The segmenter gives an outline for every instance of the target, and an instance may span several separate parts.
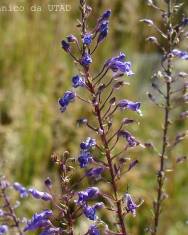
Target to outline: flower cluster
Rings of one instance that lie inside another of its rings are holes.
[[[85,90],[85,94],[89,95],[89,99],[83,98],[79,93],[78,89],[77,94],[78,100],[87,103],[92,110],[96,119],[96,123],[89,123],[88,119],[84,117],[80,118],[77,123],[81,126],[85,126],[95,132],[96,138],[89,137],[80,144],[80,152],[77,161],[80,167],[86,171],[81,179],[88,177],[97,180],[103,181],[102,175],[104,171],[107,176],[109,185],[112,185],[112,191],[106,203],[111,202],[109,206],[113,206],[118,213],[116,215],[119,222],[119,229],[124,235],[126,230],[124,220],[124,214],[131,212],[134,216],[138,206],[136,206],[130,196],[126,196],[126,201],[123,195],[118,199],[117,173],[121,176],[123,173],[123,167],[120,163],[119,159],[122,155],[116,155],[113,158],[114,150],[121,136],[126,140],[127,144],[122,152],[126,151],[127,147],[133,148],[141,144],[131,133],[124,129],[125,126],[134,122],[134,120],[124,119],[121,126],[110,136],[113,131],[113,118],[118,109],[123,110],[131,110],[141,114],[141,103],[124,99],[117,101],[114,92],[126,84],[122,77],[124,76],[129,77],[133,75],[131,62],[127,61],[125,53],[120,52],[118,56],[113,57],[105,61],[101,70],[97,75],[93,75],[90,70],[93,60],[93,55],[100,44],[104,41],[108,34],[109,30],[109,21],[111,14],[111,10],[106,10],[99,18],[94,29],[90,30],[86,26],[86,21],[89,16],[89,12],[91,12],[91,8],[87,5],[85,0],[80,0],[81,6],[82,16],[79,27],[81,30],[81,40],[71,34],[64,40],[62,40],[62,47],[66,53],[70,55],[76,63],[80,65],[79,74],[72,78],[72,83],[73,89],[81,87]],[[88,234],[93,235],[99,235],[101,232],[96,223],[96,221],[103,221],[96,214],[98,208],[106,208],[106,204],[102,202],[97,202],[91,206],[90,200],[97,200],[99,196],[106,200],[106,194],[103,194],[99,188],[95,186],[91,186],[84,190],[77,193],[78,197],[75,201],[77,206],[82,209],[82,213],[90,220],[95,221],[89,228]],[[64,112],[69,103],[75,99],[75,93],[68,91],[63,97],[59,99],[60,109]],[[128,165],[128,172],[139,162],[135,160]],[[73,51],[72,43],[76,43],[79,54]],[[112,73],[112,80],[105,79],[106,76],[111,76],[110,70]],[[108,94],[109,87],[112,91]]]
[[[21,198],[26,197],[30,196],[29,195],[29,194],[33,196],[34,198],[39,199],[46,201],[51,201],[52,199],[52,195],[50,195],[50,194],[46,192],[42,192],[34,188],[31,188],[27,189],[19,183],[17,182],[16,181],[13,185],[13,188],[17,191],[19,192]]]
[[[123,193],[119,186],[119,180],[137,165],[138,160],[124,160],[128,147],[130,151],[135,147],[142,144],[127,130],[127,125],[134,123],[134,120],[124,117],[120,126],[114,125],[115,116],[117,112],[128,110],[141,114],[141,103],[132,101],[125,99],[118,100],[116,91],[128,84],[124,81],[134,74],[132,70],[132,66],[131,62],[127,61],[125,53],[121,52],[118,55],[106,60],[98,73],[94,74],[91,69],[95,51],[107,37],[109,30],[109,21],[111,14],[111,10],[106,10],[99,18],[91,31],[86,23],[92,9],[86,4],[86,0],[80,0],[81,17],[78,27],[81,31],[80,39],[72,34],[61,41],[62,49],[72,58],[79,68],[77,75],[73,75],[72,80],[72,88],[65,92],[59,100],[60,111],[64,113],[70,104],[76,100],[87,104],[93,117],[90,121],[87,117],[80,117],[78,121],[79,126],[86,127],[93,133],[94,137],[88,137],[80,143],[79,150],[79,155],[73,160],[70,153],[66,151],[62,158],[54,154],[51,159],[57,164],[62,188],[60,196],[53,193],[51,180],[49,178],[44,182],[49,192],[43,192],[33,188],[27,188],[16,182],[12,186],[19,194],[21,198],[31,197],[45,201],[51,202],[51,207],[38,213],[35,213],[24,228],[23,233],[30,231],[40,230],[40,235],[59,235],[63,234],[74,235],[74,226],[82,215],[91,221],[92,223],[85,234],[91,235],[114,234],[118,234],[127,235],[127,230],[125,221],[127,213],[131,213],[135,217],[138,206],[133,200],[129,192]],[[108,227],[108,217],[104,222],[97,213],[102,207],[105,212],[111,211],[113,220],[112,223],[117,223],[112,232]],[[74,186],[71,180],[77,167],[80,167],[82,171],[82,176]],[[83,180],[87,180],[89,186],[81,191],[77,190]],[[0,229],[5,233],[7,229],[6,224],[0,227]],[[120,137],[125,139],[126,145],[121,146]],[[79,93],[79,87],[84,91],[84,98]],[[19,224],[16,219],[16,225],[21,232]],[[100,185],[105,185],[102,191]],[[3,209],[0,214],[4,214]],[[77,50],[75,54],[74,49]]]
[[[84,143],[83,141],[80,145],[80,154],[78,158],[78,162],[79,162],[81,168],[87,167],[86,166],[90,163],[91,163],[93,159],[91,153],[91,149],[95,147],[96,143],[95,139],[93,139],[89,137],[88,137]]]
[[[0,178],[0,188],[2,195],[3,200],[5,204],[0,211],[0,218],[4,219],[6,223],[2,225],[0,225],[0,234],[7,234],[9,225],[10,224],[18,230],[19,234],[23,235],[26,231],[30,231],[37,230],[39,227],[43,230],[41,234],[46,235],[54,234],[54,235],[58,234],[59,229],[53,226],[49,219],[52,215],[52,211],[50,210],[45,210],[39,213],[34,214],[32,218],[32,219],[27,221],[27,225],[25,227],[22,232],[21,223],[22,225],[21,219],[17,217],[15,210],[15,208],[21,203],[17,201],[16,205],[12,205],[9,199],[9,194],[8,196],[7,191],[12,189],[13,190],[19,193],[19,195],[21,199],[26,198],[30,195],[34,198],[36,199],[40,199],[44,201],[52,201],[52,195],[46,192],[43,192],[38,190],[34,188],[30,188],[28,189],[21,184],[17,182],[13,183],[14,184],[9,183],[6,179],[2,178],[1,180]],[[49,188],[51,185],[51,181],[49,177],[45,182],[45,183]]]

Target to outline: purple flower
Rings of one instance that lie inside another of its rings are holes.
[[[96,167],[98,168],[93,168],[89,170],[86,174],[88,177],[93,177],[98,179],[99,177],[100,179],[102,172],[103,174],[104,168],[102,167]]]
[[[74,101],[76,96],[76,94],[74,92],[70,91],[66,91],[63,97],[59,99],[59,103],[61,107],[60,109],[62,113],[63,112],[64,112],[69,104],[69,103]]]
[[[90,226],[88,231],[89,235],[100,235],[100,232],[96,225],[90,225]]]
[[[92,43],[92,34],[90,33],[86,33],[83,37],[82,41],[83,41],[84,44],[89,45]]]
[[[86,166],[90,163],[91,163],[93,159],[91,153],[88,151],[81,151],[80,156],[79,154],[78,161],[79,163],[81,168],[87,167]]]
[[[72,83],[74,88],[80,87],[84,87],[85,85],[85,79],[84,78],[77,75],[72,78]]]
[[[86,52],[81,59],[81,65],[85,66],[89,66],[92,62],[92,59],[89,53]]]
[[[41,231],[40,235],[58,235],[60,230],[59,228],[49,228],[45,229],[42,233]]]
[[[97,218],[96,214],[96,210],[102,208],[104,204],[102,203],[97,203],[93,206],[84,205],[86,206],[84,206],[83,211],[85,215],[85,216],[91,220],[96,220]]]
[[[110,59],[105,63],[105,67],[107,67],[107,68],[112,70],[114,73],[127,74],[125,75],[129,76],[133,75],[133,73],[131,69],[131,64],[130,62],[126,62],[125,59],[125,55],[124,53],[120,53],[119,56],[115,57],[114,57]]]
[[[107,29],[103,31],[99,34],[97,42],[100,43],[101,42],[107,37],[108,33],[108,29]]]
[[[18,192],[19,192],[21,198],[29,197],[28,196],[28,192],[26,188],[19,183],[17,182],[16,181],[13,185],[13,188]]]
[[[175,50],[172,50],[172,54],[175,56],[180,58],[184,60],[188,60],[188,52],[184,51],[181,51],[177,49],[173,49]]]
[[[85,141],[80,144],[80,148],[83,150],[90,150],[91,148],[96,146],[96,140],[91,138],[92,137],[88,137]]]
[[[128,131],[120,131],[118,134],[118,136],[121,136],[127,140],[129,147],[134,147],[140,144],[135,138],[135,137],[131,135]]]
[[[70,43],[78,41],[77,40],[77,38],[73,35],[69,35],[68,37],[67,35],[67,41]]]
[[[45,201],[51,201],[52,200],[52,196],[48,193],[46,192],[42,192],[37,190],[33,188],[30,188],[28,191],[33,197],[37,199],[41,199]]]
[[[91,220],[96,220],[97,216],[96,215],[96,208],[91,206],[88,206],[86,205],[83,210],[84,213],[86,217],[90,219]]]
[[[25,228],[24,227],[24,232],[33,230],[43,227],[50,227],[51,225],[51,223],[49,219],[52,215],[52,211],[50,210],[45,210],[39,213],[34,214],[31,219],[27,224]]]
[[[84,191],[80,191],[82,192],[78,192],[78,200],[75,202],[79,205],[82,205],[86,203],[88,199],[88,193]]]
[[[137,112],[141,114],[141,110],[140,109],[141,103],[139,102],[135,102],[124,99],[122,100],[120,100],[118,104],[118,106],[122,109],[129,109],[133,111]]]
[[[78,200],[75,202],[79,205],[85,205],[88,200],[93,198],[97,196],[99,193],[99,189],[96,187],[90,187],[84,191],[82,191],[78,192]]]
[[[106,10],[103,14],[99,19],[97,23],[96,29],[95,29],[96,34],[99,33],[98,37],[97,42],[98,43],[102,42],[106,37],[108,33],[108,28],[109,22],[108,20],[111,14],[111,10]]]
[[[6,225],[0,225],[0,235],[6,234],[8,231],[8,226]]]
[[[86,191],[88,195],[88,198],[92,198],[98,195],[99,193],[99,189],[96,187],[89,187]]]
[[[62,40],[61,43],[62,48],[67,52],[71,51],[70,50],[70,44],[64,40]]]
[[[109,9],[110,10],[106,10],[100,18],[99,17],[98,23],[100,23],[104,21],[108,20],[111,15],[111,10]]]
[[[98,35],[97,43],[99,43],[103,41],[107,36],[108,32],[108,26],[109,22],[107,21],[103,21],[105,22],[102,22],[98,30],[99,32],[99,37]]]
[[[133,214],[133,216],[136,216],[136,210],[139,206],[135,204],[130,194],[126,193],[124,198],[125,200],[126,207],[128,214],[129,212]]]
[[[109,21],[103,21],[100,25],[99,29],[97,30],[101,33],[104,31],[108,30]]]

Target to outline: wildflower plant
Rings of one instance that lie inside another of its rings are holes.
[[[92,9],[85,0],[80,0],[81,17],[77,24],[79,36],[71,34],[61,41],[61,47],[66,54],[70,56],[78,69],[78,73],[72,75],[70,89],[64,92],[58,101],[59,109],[63,118],[66,112],[71,112],[71,106],[73,102],[80,102],[90,110],[90,118],[83,111],[83,116],[77,118],[76,124],[81,128],[87,128],[89,134],[80,141],[76,158],[71,152],[65,151],[62,157],[54,153],[51,159],[57,166],[61,189],[57,192],[51,179],[47,178],[44,183],[46,190],[40,191],[34,187],[25,187],[18,182],[10,183],[4,178],[0,178],[0,203],[0,234],[5,234],[14,231],[20,235],[37,232],[41,235],[73,235],[77,234],[92,235],[130,235],[127,221],[129,215],[136,216],[137,210],[142,204],[142,200],[135,200],[129,189],[130,182],[125,183],[122,190],[121,180],[126,178],[127,174],[137,166],[138,160],[126,156],[136,148],[152,147],[149,143],[143,145],[131,131],[131,125],[138,122],[125,116],[128,110],[142,116],[141,103],[137,101],[133,101],[126,97],[119,99],[117,94],[121,88],[126,87],[133,78],[134,74],[131,62],[127,60],[125,53],[121,52],[110,58],[106,58],[102,66],[100,65],[99,71],[93,71],[93,63],[95,59],[95,54],[102,45],[108,36],[111,10],[106,10],[97,20],[94,28],[90,28],[88,22]],[[187,96],[186,92],[187,84],[184,80],[188,75],[183,72],[176,73],[173,62],[177,57],[188,61],[188,52],[178,49],[178,45],[185,35],[185,29],[188,24],[188,19],[184,17],[180,23],[176,22],[175,17],[177,10],[182,6],[170,0],[163,1],[168,9],[162,8],[150,0],[148,4],[161,13],[164,25],[162,30],[150,19],[141,20],[156,30],[162,39],[166,40],[165,45],[155,36],[150,36],[147,40],[155,44],[162,53],[161,70],[154,74],[152,78],[152,86],[162,98],[163,102],[159,103],[152,93],[147,94],[152,101],[162,108],[164,116],[164,125],[162,141],[162,148],[159,155],[160,159],[157,175],[157,199],[153,202],[154,221],[150,231],[152,235],[158,234],[161,210],[165,196],[165,186],[167,169],[166,164],[168,153],[187,135],[183,133],[179,134],[170,142],[169,128],[174,122],[170,120],[173,110],[176,105],[177,99],[187,101]],[[44,203],[45,209],[36,212],[29,218],[25,219],[17,217],[17,204],[12,201],[10,195],[12,191],[20,196],[19,202],[29,197]],[[78,231],[78,224],[86,220],[88,227],[83,231]],[[124,116],[117,127],[116,116],[121,112]],[[188,113],[185,111],[180,114],[180,118],[185,118]],[[182,85],[181,89],[177,88],[178,81]],[[183,160],[179,158],[177,162]],[[76,174],[78,169],[80,174]],[[74,180],[75,174],[77,178]]]
[[[181,133],[176,133],[173,128],[175,122],[184,120],[187,116],[187,111],[176,111],[180,104],[187,103],[186,96],[187,98],[187,80],[188,74],[181,71],[177,71],[175,64],[177,58],[184,60],[188,60],[188,51],[180,50],[181,42],[187,38],[187,34],[186,30],[188,23],[188,18],[181,15],[180,21],[178,19],[179,13],[184,3],[177,3],[177,1],[169,0],[164,0],[162,6],[160,1],[147,0],[148,5],[157,11],[161,15],[162,23],[162,29],[152,19],[143,19],[142,22],[146,23],[149,27],[154,29],[157,34],[148,37],[147,41],[154,44],[158,48],[161,53],[161,67],[152,77],[152,85],[153,91],[155,91],[157,95],[150,92],[148,95],[151,101],[161,108],[164,117],[163,122],[163,131],[161,141],[161,150],[156,152],[159,157],[159,163],[157,175],[157,189],[156,198],[153,203],[154,219],[152,227],[149,229],[152,235],[160,234],[159,229],[161,213],[164,209],[164,202],[167,197],[166,187],[167,181],[167,172],[174,170],[168,168],[168,162],[173,160],[169,158],[172,152],[178,144],[184,140],[186,136],[186,131]],[[177,157],[176,163],[184,161],[187,157]]]
[[[87,21],[92,11],[91,7],[87,5],[86,0],[80,0],[81,18],[77,26],[80,31],[80,38],[73,35],[68,36],[61,43],[62,49],[71,57],[78,68],[78,74],[72,76],[72,88],[65,92],[59,100],[59,105],[61,113],[68,112],[72,102],[83,102],[90,110],[94,118],[90,120],[86,117],[80,117],[77,121],[79,126],[88,128],[89,132],[93,136],[87,136],[80,143],[78,156],[73,159],[66,150],[62,158],[53,153],[52,161],[57,165],[61,183],[61,194],[54,193],[53,184],[49,178],[44,181],[48,192],[43,192],[39,191],[34,188],[26,188],[18,183],[14,183],[10,188],[19,193],[20,197],[23,198],[30,196],[37,200],[41,200],[47,203],[47,209],[36,213],[28,220],[25,225],[20,225],[20,221],[16,216],[15,212],[11,209],[11,217],[14,224],[13,226],[10,221],[6,221],[0,228],[2,232],[0,234],[6,234],[8,227],[15,226],[20,235],[24,234],[28,232],[40,231],[40,235],[57,235],[64,234],[71,235],[76,234],[76,225],[81,217],[88,220],[91,224],[85,234],[92,235],[112,234],[127,235],[128,231],[127,225],[125,220],[128,214],[136,215],[136,211],[142,202],[136,203],[128,190],[128,183],[124,185],[123,194],[119,187],[119,181],[137,165],[138,160],[132,160],[124,155],[127,150],[131,150],[140,146],[143,147],[139,140],[127,129],[135,120],[124,117],[117,129],[115,129],[114,120],[117,113],[122,112],[126,114],[127,110],[141,114],[141,106],[140,102],[132,101],[126,98],[118,100],[115,93],[128,84],[127,80],[132,78],[133,75],[131,62],[127,61],[126,55],[122,52],[106,60],[98,73],[93,73],[91,68],[96,50],[102,46],[102,44],[108,35],[111,10],[106,10],[98,19],[94,28],[89,30]],[[104,222],[100,215],[100,211],[109,211],[114,221],[111,223]],[[72,181],[75,171],[78,167],[82,170],[82,177],[73,185]],[[83,188],[81,185],[84,179],[91,179],[89,187]],[[120,140],[124,140],[124,146],[122,150],[116,147]],[[99,182],[103,182],[109,190],[105,191],[99,186]],[[85,95],[83,98],[79,93],[80,89],[84,90]],[[4,205],[1,212],[12,207]],[[4,189],[1,188],[5,201]],[[78,185],[82,190],[77,192]]]
[[[87,22],[89,16],[92,10],[87,4],[85,0],[81,0],[80,3],[82,16],[78,26],[81,32],[81,41],[73,35],[68,36],[67,39],[62,41],[62,47],[67,54],[71,56],[79,68],[79,74],[73,76],[72,81],[72,89],[66,92],[59,100],[60,109],[63,113],[73,101],[78,102],[79,100],[88,105],[96,120],[94,124],[86,117],[79,118],[78,124],[86,127],[94,133],[93,137],[88,137],[80,143],[80,153],[76,160],[80,167],[86,172],[84,177],[91,177],[103,181],[101,175],[106,174],[105,180],[111,187],[111,194],[102,191],[96,184],[84,190],[77,193],[76,205],[81,208],[83,214],[90,220],[94,222],[88,230],[88,234],[101,234],[105,233],[110,234],[127,234],[127,230],[125,222],[126,215],[129,213],[136,215],[136,209],[140,206],[133,202],[132,196],[126,191],[126,185],[122,196],[118,187],[118,182],[121,178],[139,162],[135,160],[126,165],[127,161],[122,159],[122,155],[129,149],[142,145],[130,132],[126,130],[127,126],[135,121],[125,118],[123,119],[118,129],[114,131],[113,120],[117,112],[129,110],[141,114],[140,103],[131,101],[127,99],[117,100],[115,92],[127,84],[126,78],[133,76],[133,74],[130,62],[126,60],[126,55],[121,52],[116,56],[106,60],[100,71],[94,75],[91,69],[93,60],[93,55],[107,37],[109,29],[109,21],[111,14],[111,10],[106,10],[97,21],[94,29],[89,30]],[[96,213],[99,210],[110,210],[114,215],[116,226],[113,231],[109,229],[107,224],[104,228],[104,231],[100,233],[99,223],[104,223]],[[117,153],[117,144],[122,137],[125,143],[123,149]],[[103,200],[91,205],[89,201],[95,199],[100,196]],[[83,88],[88,98],[81,97],[78,90]],[[75,43],[79,52],[79,57],[73,49]]]

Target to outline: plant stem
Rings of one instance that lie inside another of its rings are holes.
[[[171,86],[172,66],[171,59],[169,55],[171,52],[172,48],[172,44],[171,27],[171,15],[172,1],[170,0],[168,2],[168,38],[169,46],[167,58],[167,68],[165,72],[168,77],[168,78],[165,83],[166,85],[166,91],[165,106],[164,121],[164,125],[162,143],[162,148],[160,156],[160,167],[157,178],[158,183],[157,196],[157,200],[154,207],[154,213],[155,211],[154,218],[154,224],[153,228],[151,232],[152,235],[157,235],[159,226],[161,210],[161,208],[163,200],[163,192],[165,176],[165,156],[168,144],[168,140],[169,122],[170,110],[171,90]]]
[[[100,104],[95,104],[97,105],[94,105],[95,112],[99,126],[99,127],[102,131],[102,133],[100,136],[101,140],[105,150],[105,153],[108,164],[109,169],[111,178],[111,183],[114,195],[115,202],[116,204],[117,212],[119,223],[121,230],[122,235],[127,235],[127,233],[125,225],[122,207],[121,199],[118,198],[118,194],[117,185],[115,179],[115,174],[113,168],[113,163],[111,153],[108,142],[106,133],[105,132],[104,125],[101,112],[99,105]],[[96,96],[96,92],[95,91],[94,86],[90,81],[89,76],[90,78],[89,71],[85,70],[85,75],[87,79],[88,85],[89,88],[92,95],[92,96]]]
[[[21,230],[19,225],[19,221],[18,218],[17,218],[13,208],[12,208],[9,200],[5,192],[5,189],[2,189],[2,192],[3,198],[5,202],[5,204],[8,209],[10,213],[10,215],[12,218],[14,222],[14,226],[16,227],[19,234],[19,235],[23,235],[22,231]]]
[[[111,179],[111,183],[114,195],[114,197],[116,205],[118,218],[119,222],[118,223],[120,227],[121,231],[121,235],[127,235],[127,233],[125,225],[123,212],[121,199],[120,198],[119,200],[117,187],[115,179],[115,175],[113,167],[113,161],[111,156],[111,152],[108,144],[107,135],[105,132],[104,126],[101,109],[100,108],[98,103],[96,104],[92,104],[94,107],[94,109],[100,129],[101,129],[102,133],[100,136],[103,145],[105,150],[105,153],[110,173]],[[96,84],[93,84],[91,81],[95,79],[91,79],[89,71],[89,66],[88,68],[84,68],[84,72],[86,81],[87,81],[87,88],[93,97],[97,97],[97,93],[95,92],[95,88]],[[84,0],[82,1],[81,2],[81,9],[82,17],[81,22],[82,20],[82,34],[86,34],[86,1]],[[83,45],[83,55],[87,49],[85,45]],[[97,84],[100,80],[100,78],[98,82],[97,80]]]

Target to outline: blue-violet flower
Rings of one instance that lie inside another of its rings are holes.
[[[90,150],[93,146],[94,148],[96,144],[96,140],[91,138],[92,137],[88,137],[85,141],[80,144],[80,148],[83,150]]]
[[[177,49],[173,49],[175,50],[172,50],[172,54],[175,56],[185,60],[188,60],[188,52],[185,51],[181,51]]]
[[[96,225],[90,225],[90,226],[88,231],[89,235],[100,235],[100,232]]]
[[[13,188],[17,191],[19,192],[21,198],[24,198],[28,196],[28,192],[26,188],[19,183],[17,182],[16,181],[13,185]]]
[[[51,223],[49,219],[52,215],[53,214],[51,210],[45,210],[39,213],[34,214],[31,219],[32,220],[29,220],[25,228],[24,227],[24,232],[27,231],[29,231],[37,229],[41,227],[50,227],[51,225]]]
[[[89,45],[92,43],[92,34],[90,33],[86,33],[83,37],[82,41],[83,41],[84,44]]]
[[[66,52],[70,52],[70,44],[64,40],[62,40],[61,43],[62,47]]]
[[[59,103],[61,107],[61,109],[60,107],[61,112],[64,112],[69,104],[69,103],[74,101],[76,96],[76,93],[71,91],[66,91],[63,97],[59,99]]]
[[[86,52],[81,59],[81,65],[85,66],[89,66],[92,62],[92,59],[89,53]]]
[[[33,197],[37,199],[41,199],[45,201],[51,201],[52,200],[52,196],[48,193],[46,192],[42,192],[37,190],[33,188],[30,188],[28,191]]]
[[[118,104],[118,106],[122,109],[130,109],[130,110],[138,112],[140,114],[141,114],[141,110],[140,109],[141,103],[139,102],[135,102],[124,99],[122,100],[120,100]]]
[[[133,214],[133,216],[136,216],[136,210],[139,206],[135,204],[130,194],[126,193],[124,199],[125,199],[125,203],[128,214],[129,212]]]
[[[0,235],[6,234],[8,231],[8,226],[6,225],[0,225]]]
[[[80,156],[79,154],[78,161],[79,163],[81,168],[87,167],[86,166],[90,163],[91,163],[93,159],[91,153],[88,151],[81,151]]]
[[[85,85],[85,79],[82,77],[77,75],[72,78],[72,83],[74,88],[80,87],[84,87]]]

